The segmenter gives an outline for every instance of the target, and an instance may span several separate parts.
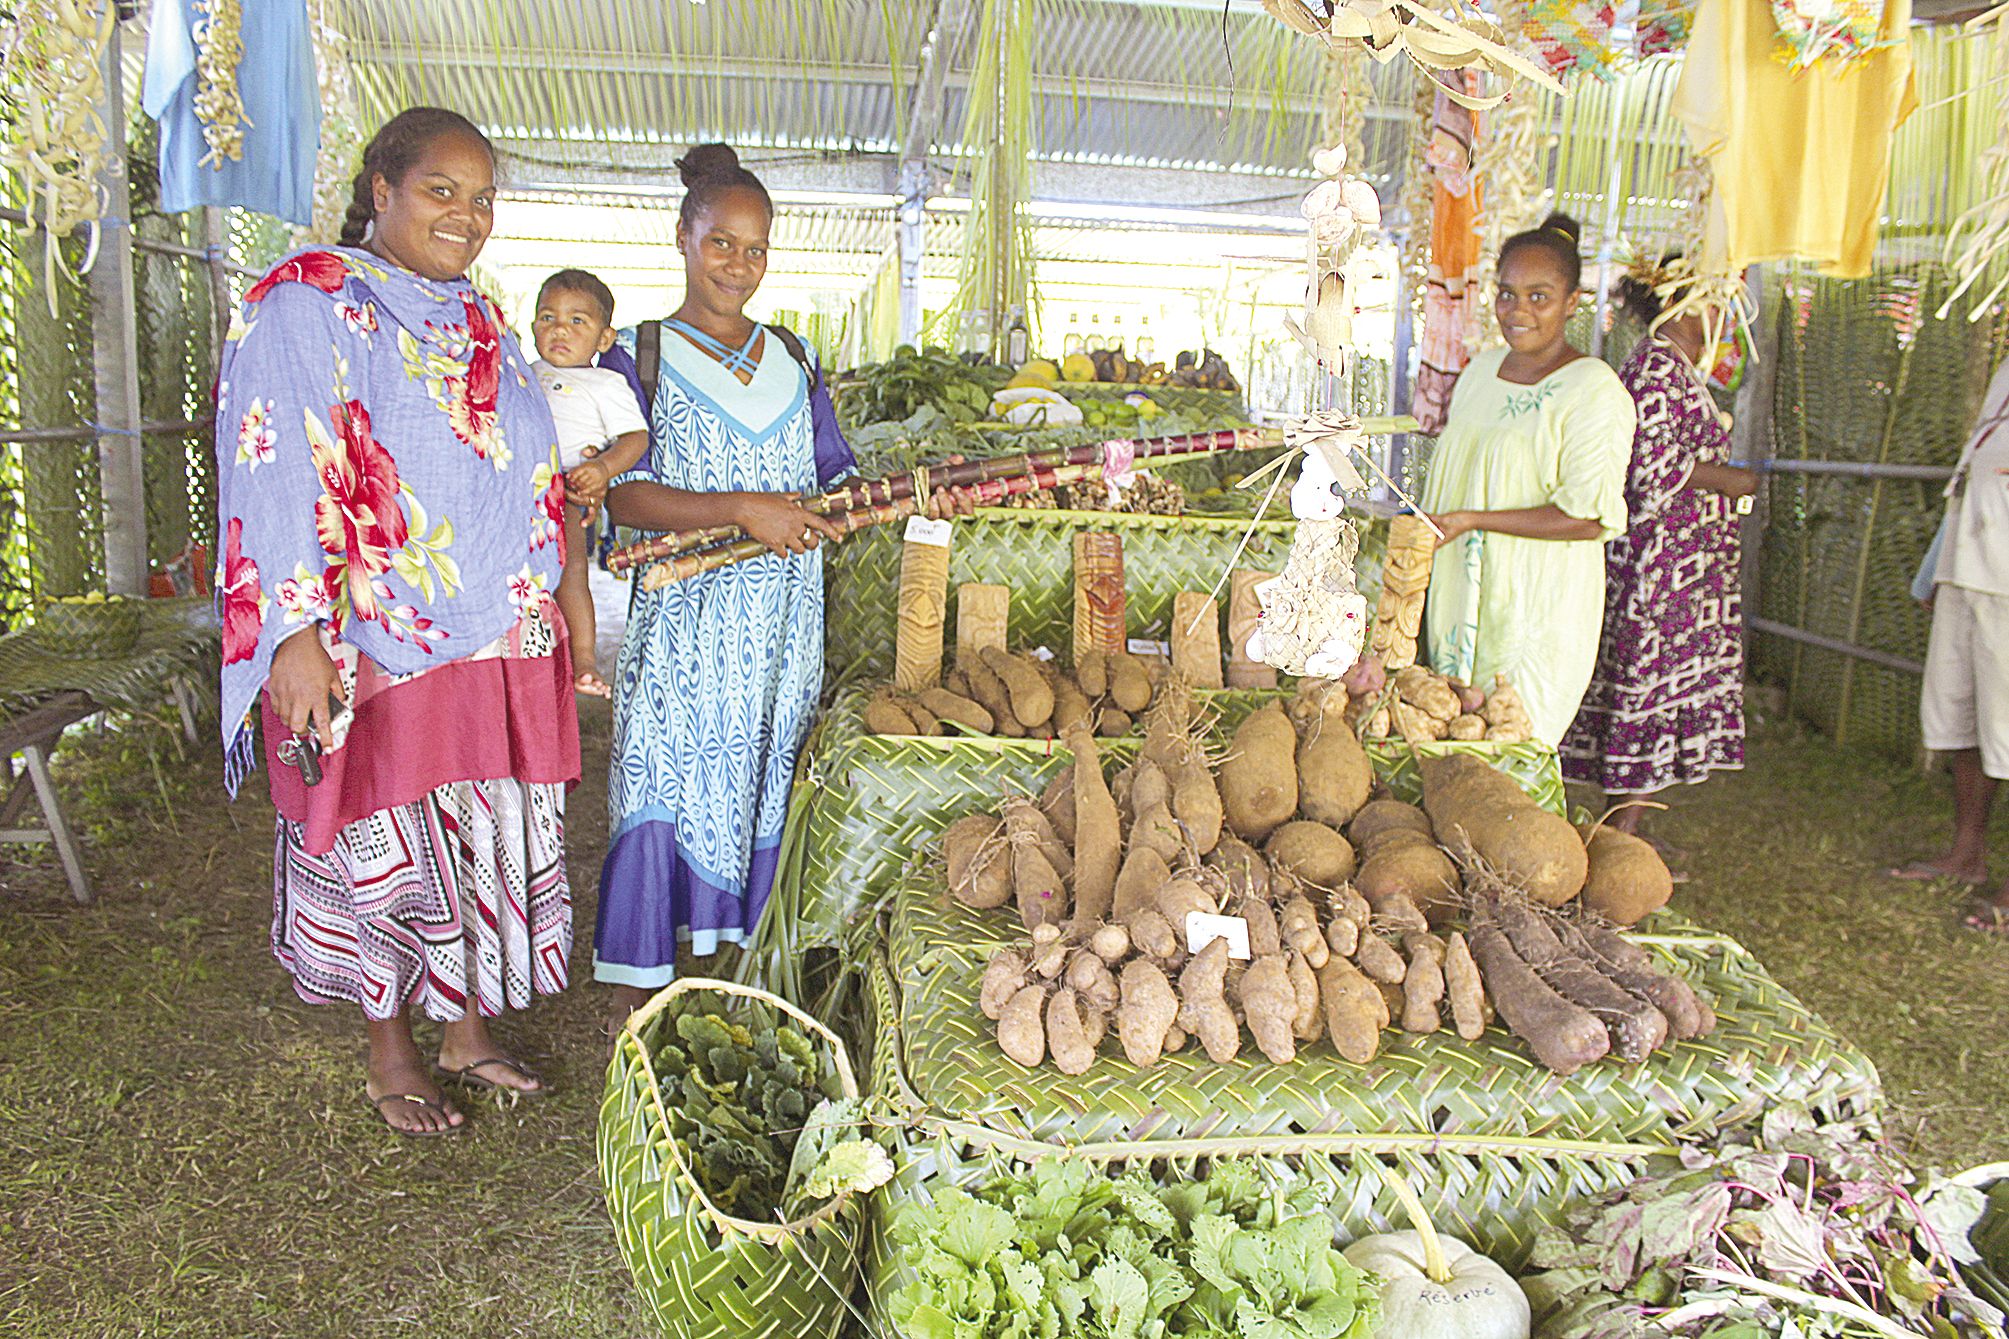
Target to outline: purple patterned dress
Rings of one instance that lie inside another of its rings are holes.
[[[1620,373],[1638,408],[1638,426],[1626,490],[1630,528],[1607,545],[1607,585],[1604,627],[1596,673],[1561,751],[1567,778],[1598,785],[1609,794],[1646,794],[1702,780],[1712,771],[1741,768],[1743,760],[1743,646],[1738,520],[1724,496],[1686,487],[1695,463],[1727,464],[1731,438],[1709,397],[1680,356],[1651,339],[1636,348]]]

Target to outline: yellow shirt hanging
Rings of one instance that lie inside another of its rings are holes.
[[[1779,57],[1778,31],[1767,0],[1701,0],[1672,109],[1715,177],[1704,257],[1733,274],[1750,264],[1796,257],[1817,262],[1823,273],[1842,278],[1863,277],[1871,270],[1888,181],[1893,131],[1917,106],[1909,41],[1911,0],[1886,0],[1880,33],[1884,45],[1848,60],[1825,58],[1801,72]]]

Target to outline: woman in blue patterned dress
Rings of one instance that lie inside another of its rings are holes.
[[[651,533],[731,524],[768,546],[770,554],[633,596],[618,667],[609,805],[612,839],[601,877],[594,977],[615,987],[615,1023],[673,977],[680,942],[700,957],[752,935],[771,890],[792,775],[823,685],[822,541],[841,532],[797,501],[834,477],[849,452],[817,451],[818,418],[834,431],[825,393],[777,332],[743,313],[765,274],[772,207],[766,190],[725,145],[704,145],[677,162],[685,185],[676,240],[687,264],[685,302],[663,325],[648,457],[609,489],[606,509],[617,523]]]

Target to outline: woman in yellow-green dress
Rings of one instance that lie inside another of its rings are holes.
[[[1460,376],[1419,500],[1445,535],[1436,554],[1425,612],[1429,657],[1437,671],[1487,689],[1503,674],[1523,698],[1539,740],[1558,744],[1575,716],[1596,664],[1604,607],[1604,543],[1627,527],[1624,489],[1636,419],[1633,399],[1609,366],[1569,346],[1565,327],[1582,294],[1578,227],[1568,216],[1552,215],[1541,227],[1509,238],[1499,256],[1496,313],[1507,347],[1477,355]]]

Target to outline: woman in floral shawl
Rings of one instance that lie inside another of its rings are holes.
[[[538,1094],[539,1078],[497,1047],[484,1020],[566,985],[572,916],[563,855],[563,793],[580,768],[566,636],[549,595],[560,569],[562,486],[546,402],[495,306],[464,278],[491,230],[495,168],[486,138],[455,113],[420,107],[390,120],[368,146],[340,248],[296,252],[249,291],[224,355],[218,411],[226,773],[233,792],[258,755],[250,714],[260,716],[277,820],[272,947],[304,1000],[360,1005],[371,1037],[366,1096],[393,1130],[410,1135],[444,1135],[464,1125],[438,1080]],[[420,1056],[410,1022],[418,1009],[445,1025],[435,1063]]]

